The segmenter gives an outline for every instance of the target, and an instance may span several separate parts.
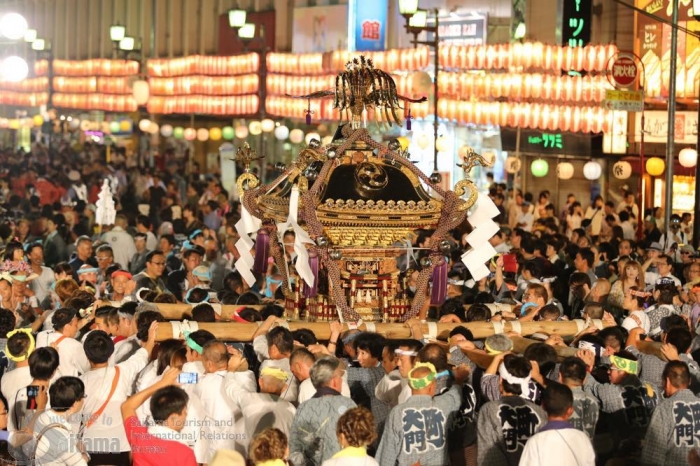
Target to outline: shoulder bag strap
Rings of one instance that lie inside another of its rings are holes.
[[[116,373],[111,386],[110,391],[107,398],[97,411],[92,414],[85,427],[88,428],[99,418],[99,416],[103,413],[115,392],[120,376],[120,368],[117,366],[115,366]]]
[[[36,456],[39,443],[43,436],[50,430],[54,428],[59,428],[68,431],[68,428],[62,424],[58,423],[53,423],[44,427],[35,438],[35,443],[32,455],[30,459],[32,465],[36,464]]]

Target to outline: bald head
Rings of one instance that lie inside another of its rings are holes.
[[[202,357],[202,361],[208,373],[226,369],[229,357],[227,349],[224,343],[218,340],[213,340],[206,343],[203,348]]]

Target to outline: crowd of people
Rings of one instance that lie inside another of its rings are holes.
[[[185,172],[181,162],[164,160],[160,171],[129,169],[118,158],[107,165],[98,147],[87,145],[79,152],[65,146],[51,157],[39,146],[29,154],[0,154],[7,169],[0,237],[4,249],[0,271],[0,423],[0,463],[67,465],[244,464],[263,465],[488,465],[699,464],[700,369],[693,356],[700,347],[700,254],[691,247],[691,218],[673,216],[666,227],[657,208],[640,215],[633,192],[625,191],[617,204],[595,197],[585,211],[573,195],[557,213],[546,190],[532,203],[532,196],[494,183],[489,194],[499,208],[501,228],[490,242],[499,254],[489,265],[492,274],[476,282],[461,262],[470,225],[452,231],[447,299],[406,322],[412,338],[396,340],[329,321],[330,339],[321,341],[308,328],[291,331],[282,306],[282,276],[272,263],[251,287],[236,269],[240,203],[232,202],[217,177]],[[167,325],[159,304],[191,304],[186,318],[193,322],[223,322],[221,305],[238,306],[231,321],[259,323],[251,342],[235,343],[205,330],[186,331],[178,338],[155,341],[159,326]],[[585,322],[572,339],[553,333],[537,333],[521,355],[513,349],[518,333],[500,333],[478,340],[464,323],[505,322],[554,321],[575,319]],[[433,247],[430,230],[414,234],[412,248],[399,267],[412,297],[423,258]],[[109,179],[119,209],[113,225],[95,225],[95,198],[104,179]],[[435,341],[422,332],[424,319],[454,324],[447,341]],[[293,273],[296,257],[291,230],[283,239],[289,269]],[[641,220],[644,234],[636,235]]]

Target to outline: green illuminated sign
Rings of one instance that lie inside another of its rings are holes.
[[[528,143],[534,145],[540,146],[547,149],[563,149],[563,139],[561,133],[543,133],[540,135],[533,135],[528,137]]]

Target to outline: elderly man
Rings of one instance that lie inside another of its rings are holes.
[[[343,375],[345,371],[344,366],[340,360],[330,355],[317,360],[311,368],[311,380],[317,391],[313,397],[299,406],[297,413],[292,424],[289,447],[290,454],[289,458],[293,466],[304,466],[308,465],[319,466],[325,461],[341,450],[336,433],[336,424],[341,415],[349,409],[356,407],[355,401],[341,395]]]

